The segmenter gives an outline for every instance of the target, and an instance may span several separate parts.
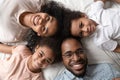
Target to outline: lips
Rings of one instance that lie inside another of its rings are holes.
[[[40,17],[41,16],[38,15],[34,16],[33,20],[33,24],[36,25],[38,24]]]
[[[84,65],[82,64],[75,64],[77,65],[73,65],[72,68],[76,69],[74,70],[79,70],[83,69]]]

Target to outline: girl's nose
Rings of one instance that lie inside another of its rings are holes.
[[[88,31],[88,28],[86,27],[84,27],[80,30],[86,32]]]

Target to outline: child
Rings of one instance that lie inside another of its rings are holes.
[[[35,48],[34,49],[34,53],[31,52],[27,47],[23,45],[17,46],[14,48],[13,48],[11,57],[8,59],[4,60],[0,60],[0,66],[1,64],[0,69],[1,69],[0,72],[0,80],[12,80],[10,79],[19,80],[27,80],[25,79],[32,80],[44,80],[42,73],[42,69],[46,67],[50,64],[51,64],[55,61],[55,57],[57,56],[58,51],[57,44],[58,44],[56,40],[52,38],[42,38],[42,39],[37,41],[36,44]]]
[[[67,14],[64,22],[64,34],[68,35],[72,34],[73,36],[80,37],[88,37],[88,36],[92,38],[94,43],[99,47],[105,50],[117,52],[120,52],[120,48],[119,44],[120,36],[119,32],[120,30],[120,25],[119,21],[120,17],[120,10],[116,8],[112,9],[105,9],[103,8],[104,4],[104,3],[106,0],[94,0],[97,2],[95,2],[91,5],[91,9],[88,14],[88,16],[80,12],[73,12],[69,14]],[[69,16],[73,15],[72,16],[72,17]]]

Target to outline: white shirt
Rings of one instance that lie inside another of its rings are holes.
[[[94,39],[95,44],[100,47],[100,48],[110,50],[108,51],[113,51],[116,47],[118,43],[117,41],[120,40],[120,21],[119,23],[120,19],[120,10],[116,8],[115,10],[115,8],[113,9],[109,8],[111,9],[105,9],[103,8],[104,4],[102,1],[98,1],[96,2],[91,5],[91,9],[88,14],[89,18],[90,18],[95,21],[100,25],[96,26],[98,27],[96,31],[91,37],[95,38]]]
[[[83,41],[83,45],[86,49],[86,52],[88,59],[89,64],[93,64],[106,63],[112,63],[114,67],[115,66],[119,71],[120,69],[120,53],[117,53],[102,49],[98,47],[98,43],[100,45],[102,43],[108,40],[108,43],[110,39],[111,40],[109,36],[112,36],[110,35],[114,32],[118,33],[120,30],[118,30],[119,28],[117,25],[116,28],[108,26],[109,24],[113,25],[111,24],[119,25],[120,18],[117,18],[119,10],[116,10],[119,8],[111,8],[107,10],[104,10],[103,8],[103,4],[104,6],[103,2],[99,1],[96,2],[91,6],[93,10],[89,10],[88,12],[90,13],[88,13],[90,18],[94,20],[99,24],[101,24],[96,27],[98,28],[97,31],[94,33],[96,34],[94,34],[89,37],[83,38],[82,43]],[[103,28],[107,29],[108,31],[107,30],[104,36],[103,33],[105,31],[101,32],[101,34],[100,31],[102,31]],[[115,35],[114,33],[114,38],[119,36],[119,34]],[[109,11],[115,11],[114,13],[112,12],[109,13]],[[114,28],[117,31],[113,31]],[[97,10],[100,8],[102,10]],[[100,34],[100,35],[98,35],[98,31]],[[112,20],[112,22],[108,22],[110,21]],[[112,18],[114,17],[117,19]],[[98,6],[102,5],[101,6],[101,7]],[[110,19],[110,20],[108,19],[109,17]],[[109,34],[106,33],[109,32]],[[94,36],[95,35],[96,35],[98,36]],[[97,15],[96,13],[97,11]],[[105,18],[104,16],[105,14]],[[113,15],[114,14],[116,15]],[[103,38],[104,37],[106,38]]]
[[[6,0],[2,1],[2,2],[0,6],[0,42],[6,43],[11,42],[13,42],[22,41],[28,30],[28,28],[25,28],[27,27],[21,25],[19,21],[19,17],[21,14],[22,13],[27,11],[32,12],[36,12],[40,11],[41,6],[44,2],[46,0]]]

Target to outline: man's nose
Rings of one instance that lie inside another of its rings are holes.
[[[78,55],[74,53],[72,57],[72,59],[76,61],[80,59],[80,55],[79,57]]]

